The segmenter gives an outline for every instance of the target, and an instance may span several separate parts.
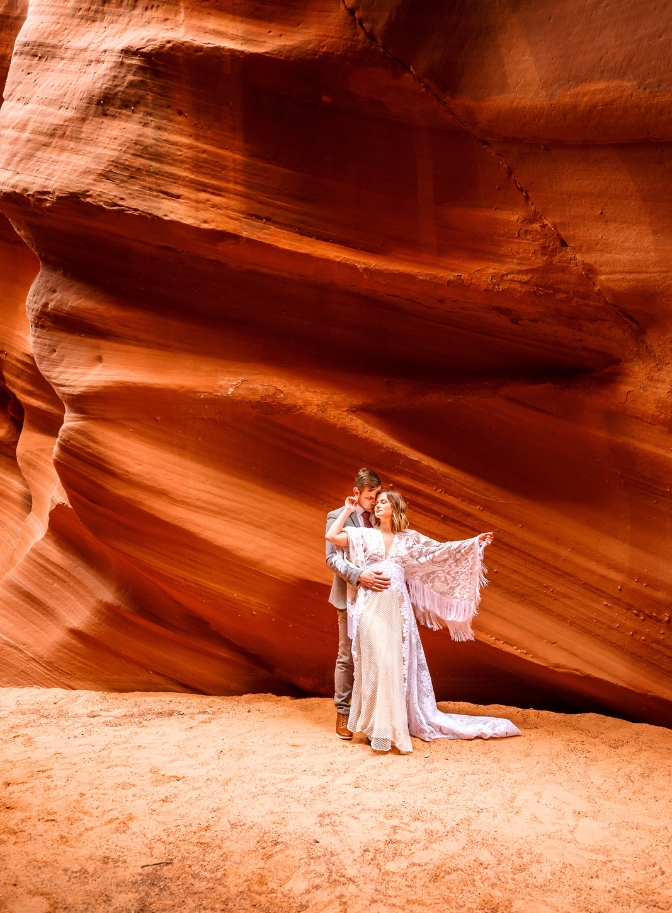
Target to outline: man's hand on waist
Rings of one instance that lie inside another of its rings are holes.
[[[359,586],[376,591],[381,591],[390,587],[390,577],[386,576],[381,570],[364,570],[360,575],[358,581]]]

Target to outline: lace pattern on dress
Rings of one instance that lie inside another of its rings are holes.
[[[407,531],[402,544],[403,551],[400,556],[405,572],[411,599],[414,605],[418,621],[434,630],[447,627],[453,640],[461,641],[474,639],[471,623],[478,611],[481,588],[487,584],[483,559],[484,544],[476,537],[461,541],[441,543],[424,536],[416,531]]]

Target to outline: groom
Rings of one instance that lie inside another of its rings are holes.
[[[334,573],[334,577],[329,602],[338,609],[339,647],[335,670],[335,690],[334,701],[337,709],[336,732],[341,739],[352,740],[352,732],[347,728],[353,684],[353,664],[351,650],[351,640],[347,632],[347,604],[346,599],[347,583],[377,591],[388,589],[391,580],[380,571],[361,570],[346,559],[340,551],[336,550],[333,544],[326,541],[326,563]],[[344,526],[372,527],[370,517],[381,482],[379,476],[372,470],[365,468],[359,470],[355,478],[353,492],[357,502],[355,510],[346,520]],[[327,515],[326,531],[342,511],[342,505]]]

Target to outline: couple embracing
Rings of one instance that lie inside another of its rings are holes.
[[[408,528],[405,499],[396,491],[382,488],[379,476],[369,468],[357,472],[352,496],[348,497],[343,508],[332,511],[327,518],[327,563],[335,576],[329,600],[338,610],[339,649],[335,675],[336,732],[342,739],[351,739],[354,732],[364,732],[374,750],[389,751],[394,745],[401,753],[412,752],[411,735],[426,741],[438,738],[465,739],[515,736],[521,733],[506,719],[448,714],[439,711],[417,626],[418,622],[434,630],[447,627],[453,640],[474,640],[471,623],[480,603],[480,588],[485,585],[483,551],[492,540],[492,532],[461,541],[438,542]]]

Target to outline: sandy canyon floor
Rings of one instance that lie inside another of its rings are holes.
[[[334,736],[332,704],[324,699],[296,700],[265,695],[225,698],[146,693],[120,694],[28,689],[0,690],[0,909],[5,913],[228,911],[322,911],[330,913],[455,910],[484,913],[672,910],[672,731],[593,715],[573,716],[495,706],[485,712],[509,716],[524,731],[521,738],[494,741],[414,743],[413,755],[375,755],[360,736],[348,744]],[[484,712],[467,704],[440,705],[457,712]]]

